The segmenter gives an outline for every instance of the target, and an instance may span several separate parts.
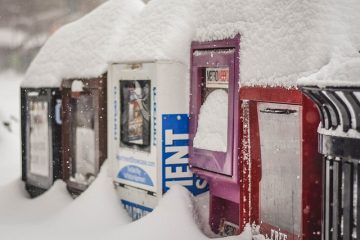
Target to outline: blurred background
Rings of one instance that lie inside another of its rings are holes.
[[[13,71],[19,74],[23,74],[41,47],[52,33],[65,24],[79,18],[107,0],[0,0],[0,72]]]

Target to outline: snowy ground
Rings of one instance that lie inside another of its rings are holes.
[[[57,181],[47,193],[35,199],[29,199],[20,178],[21,170],[20,149],[20,137],[19,108],[20,104],[19,85],[22,77],[10,72],[0,74],[0,170],[0,239],[13,240],[17,239],[21,240],[60,239],[141,239],[208,239],[215,236],[210,233],[207,221],[207,209],[208,193],[196,198],[192,197],[185,188],[176,186],[169,191],[153,212],[138,221],[132,223],[126,212],[120,205],[113,187],[111,179],[107,176],[106,163],[97,179],[86,192],[73,201],[66,190],[65,185],[62,181]],[[230,237],[226,239],[235,239],[248,240],[252,239],[250,226],[239,236]],[[264,239],[259,234],[253,239]]]

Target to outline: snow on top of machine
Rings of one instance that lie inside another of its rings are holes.
[[[202,7],[198,9],[198,20],[195,40],[204,41],[230,38],[239,33],[241,34],[240,51],[240,84],[248,86],[280,86],[291,87],[296,86],[296,82],[299,78],[308,76],[316,72],[336,56],[359,56],[360,44],[360,2],[356,0],[334,1],[323,0],[311,1],[300,1],[274,0],[270,1],[252,0],[225,0],[221,1],[211,0],[199,0]]]
[[[318,72],[307,77],[302,78],[298,80],[298,85],[324,87],[328,86],[339,87],[352,87],[360,85],[360,57],[356,57],[352,58],[335,58],[331,60],[328,64],[321,68]]]
[[[123,38],[119,48],[114,53],[111,61],[116,62],[167,60],[179,61],[185,63],[189,62],[190,43],[195,31],[194,27],[195,23],[195,10],[198,2],[194,0],[152,0],[147,5],[138,18],[131,24],[129,33]]]
[[[61,28],[52,35],[33,61],[27,71],[22,86],[27,87],[59,87],[62,79],[71,78],[88,78],[97,77],[106,72],[109,58],[114,49],[118,48],[120,43],[120,39],[125,36],[128,26],[134,17],[140,13],[144,5],[141,0],[110,0],[80,19]]]

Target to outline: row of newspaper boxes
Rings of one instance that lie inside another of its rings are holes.
[[[61,88],[21,88],[22,146],[22,178],[26,183],[26,188],[32,197],[42,193],[52,186],[53,181],[60,178],[66,180],[69,191],[75,195],[81,194],[95,178],[101,165],[107,157],[107,145],[106,130],[107,126],[106,85],[106,76],[88,80],[63,80]]]
[[[85,80],[64,80],[60,89],[22,89],[22,110],[23,178],[31,195],[35,196],[49,188],[56,178],[66,179],[69,191],[75,195],[81,193],[95,178],[103,161],[108,159],[120,200],[134,220],[143,216],[154,209],[162,195],[174,184],[183,185],[196,196],[210,189],[210,212],[209,223],[213,231],[223,236],[238,234],[248,222],[261,224],[261,231],[271,239],[321,239],[322,223],[322,162],[318,150],[317,129],[320,121],[318,111],[312,101],[296,89],[261,87],[239,87],[239,56],[240,36],[232,39],[208,42],[194,42],[191,49],[190,94],[185,80],[189,74],[184,64],[171,61],[137,62],[113,64],[109,66],[107,76]],[[351,206],[359,206],[355,191],[352,192]],[[343,217],[337,223],[334,216],[334,224],[341,224]],[[356,229],[356,221],[351,226]]]

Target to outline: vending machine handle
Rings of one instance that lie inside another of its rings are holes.
[[[298,112],[296,110],[288,109],[283,109],[271,108],[267,108],[263,110],[260,110],[260,112],[265,113],[280,114],[285,114],[287,115]]]
[[[61,114],[61,109],[62,103],[61,99],[57,99],[56,101],[55,110],[55,122],[59,125],[63,124],[62,123]]]

